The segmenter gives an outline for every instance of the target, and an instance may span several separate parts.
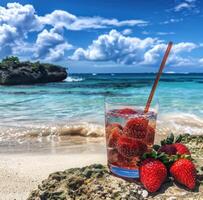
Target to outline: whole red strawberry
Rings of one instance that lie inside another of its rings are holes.
[[[140,156],[146,152],[147,151],[147,147],[146,144],[138,140],[124,136],[123,136],[119,138],[117,142],[117,149],[120,154],[124,156],[129,158],[131,157]]]
[[[121,129],[117,127],[113,127],[113,129],[112,127],[108,134],[107,143],[108,143],[108,147],[116,147],[118,139],[119,139],[120,136],[121,138],[122,131]]]
[[[174,145],[172,144],[167,144],[165,145],[160,147],[158,151],[159,153],[163,152],[169,155],[175,155],[177,151]]]
[[[169,155],[176,155],[174,154],[184,155],[182,154],[190,155],[190,151],[189,150],[185,145],[181,143],[182,137],[182,135],[180,135],[175,138],[173,134],[171,133],[167,138],[161,141],[161,146],[159,150],[157,151],[160,152],[164,152]]]
[[[184,144],[180,143],[176,143],[172,145],[176,148],[177,155],[178,154],[182,155],[185,154],[190,155],[190,151],[189,150]]]
[[[124,132],[127,136],[139,139],[141,139],[145,138],[147,134],[148,120],[144,118],[140,117],[141,118],[136,117],[138,118],[133,118],[128,121],[127,122],[124,128]]]
[[[150,192],[154,192],[158,191],[161,186],[165,180],[167,176],[167,169],[164,164],[160,161],[156,159],[152,158],[148,158],[141,162],[140,169],[140,180],[146,189]]]
[[[195,167],[192,161],[184,158],[182,158],[174,162],[170,169],[170,172],[172,176],[173,176],[176,181],[182,184],[188,188],[192,190],[195,188],[196,184],[196,176],[197,176]]]

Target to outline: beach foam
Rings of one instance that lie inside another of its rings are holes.
[[[56,137],[61,137],[63,138],[67,136],[73,136],[90,137],[97,138],[95,137],[100,137],[104,136],[104,127],[100,125],[87,123],[79,123],[81,124],[76,124],[64,125],[66,124],[60,125],[62,124],[50,125],[34,126],[18,127],[2,127],[0,134],[0,140],[1,142],[16,141],[19,143],[21,143],[27,140],[32,139],[38,139],[38,141],[43,141],[41,140],[44,136],[45,137],[49,138],[50,140]]]
[[[46,124],[40,125],[32,124],[34,125],[24,124],[24,126],[19,126],[1,127],[0,136],[0,140],[3,144],[3,142],[15,141],[19,143],[23,143],[27,140],[34,139],[40,141],[38,142],[43,142],[43,138],[47,138],[50,141],[56,140],[56,138],[60,138],[61,141],[67,137],[75,137],[77,136],[87,138],[94,138],[103,137],[105,134],[105,130],[104,125],[100,124],[91,123],[85,122],[77,122],[79,123],[61,124]],[[168,134],[172,132],[176,134],[180,134],[187,133],[193,135],[203,135],[203,120],[197,116],[193,114],[175,113],[166,113],[168,114],[158,116],[157,125],[157,134],[162,135]]]
[[[77,78],[69,76],[64,80],[67,82],[79,82],[85,80],[82,78],[77,77],[79,78]]]
[[[178,134],[187,133],[193,135],[203,135],[203,119],[193,114],[186,113],[182,113],[178,112],[180,113],[168,113],[164,115],[161,115],[159,120],[158,125],[159,132],[173,132]]]

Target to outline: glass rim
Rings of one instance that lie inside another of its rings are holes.
[[[136,105],[136,97],[126,97],[121,96],[117,97],[104,97],[104,103],[107,104],[121,105],[125,105],[134,106]],[[152,101],[152,107],[153,107],[158,104],[159,106],[159,101],[158,97],[155,96]],[[140,95],[138,95],[138,98],[142,99],[144,98]],[[128,99],[135,100],[134,102],[129,102]],[[125,102],[123,101],[119,101],[120,100],[126,100]],[[153,101],[156,104],[154,105],[153,106]],[[146,104],[143,104],[143,108],[145,105]],[[113,101],[117,99],[118,101],[117,101]],[[145,103],[144,100],[143,103]],[[147,98],[146,101],[147,103]]]

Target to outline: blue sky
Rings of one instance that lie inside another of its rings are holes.
[[[201,27],[203,27],[203,3],[199,0],[156,0],[152,1],[144,0],[140,1],[136,0],[101,0],[97,1],[93,0],[42,0],[25,0],[13,1],[1,0],[0,5],[0,58],[10,55],[14,55],[18,56],[23,60],[29,60],[55,63],[68,67],[71,73],[86,73],[147,72],[156,72],[159,65],[168,41],[173,41],[174,45],[165,70],[169,72],[203,72],[203,31]]]

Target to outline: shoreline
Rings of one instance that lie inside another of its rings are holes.
[[[105,129],[104,122],[99,120],[98,122],[94,122],[90,120],[82,121],[76,119],[72,121],[51,122],[47,122],[42,124],[32,123],[34,124],[18,123],[20,124],[4,125],[0,124],[0,144],[6,145],[10,143],[13,147],[17,143],[23,144],[27,141],[36,141],[41,142],[46,141],[53,141],[62,140],[59,138],[64,138],[67,136],[80,136],[86,138],[90,138],[103,137],[105,134]],[[191,114],[185,114],[171,113],[173,114],[168,113],[166,116],[162,114],[158,115],[156,132],[161,135],[162,134],[169,134],[172,132],[175,134],[184,134],[199,135],[203,135],[203,119]]]
[[[93,144],[105,145],[105,126],[101,124],[90,123],[86,122],[79,123],[73,123],[68,125],[64,123],[58,124],[38,126],[28,127],[30,126],[22,127],[17,127],[13,126],[12,128],[6,127],[1,127],[0,136],[0,154],[30,153],[56,153],[69,152],[70,147],[78,146],[78,148],[82,148],[81,145],[83,145],[85,150],[86,144],[95,145]],[[180,128],[175,131],[170,125],[170,115],[168,119],[164,119],[164,124],[158,119],[157,124],[155,138],[155,142],[158,142],[172,132],[176,135],[183,134],[199,135],[203,135],[198,132],[193,133],[185,131]],[[187,121],[182,121],[185,123],[181,125],[186,126]],[[191,122],[190,122],[191,126],[195,125]],[[201,124],[199,124],[199,128],[201,128]],[[203,126],[202,129],[203,132]]]

